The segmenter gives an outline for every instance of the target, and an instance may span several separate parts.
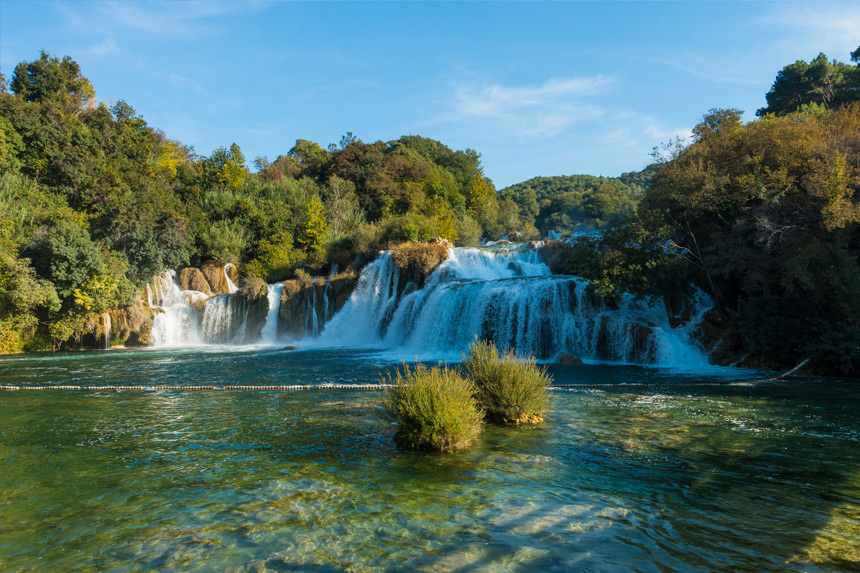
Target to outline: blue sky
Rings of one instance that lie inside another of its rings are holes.
[[[73,57],[93,84],[100,101],[126,100],[151,124],[205,156],[218,146],[239,143],[247,158],[285,154],[299,137],[328,145],[349,131],[364,141],[389,140],[410,133],[438,139],[453,149],[473,148],[481,153],[486,173],[500,188],[535,176],[586,173],[611,176],[645,167],[652,147],[684,134],[712,107],[738,107],[752,120],[779,68],[798,59],[809,60],[822,51],[844,62],[860,43],[860,2],[375,2],[191,1],[145,2],[0,0],[0,68],[8,78],[17,62],[39,58],[39,50]]]

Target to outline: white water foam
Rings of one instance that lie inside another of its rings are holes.
[[[281,282],[269,286],[267,295],[268,303],[268,311],[265,323],[261,333],[261,342],[265,344],[274,344],[277,342],[278,330],[278,317],[280,309],[281,299],[281,294],[285,283]]]

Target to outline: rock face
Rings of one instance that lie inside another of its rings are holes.
[[[213,294],[209,284],[204,274],[200,269],[193,267],[189,267],[180,270],[177,277],[178,282],[182,290],[189,290],[198,291],[210,296]]]
[[[392,259],[400,271],[401,279],[400,283],[405,285],[412,282],[417,290],[422,288],[427,278],[437,266],[448,259],[450,242],[443,239],[434,239],[435,242],[421,243],[404,243],[394,246],[390,251]]]
[[[150,336],[155,313],[141,297],[133,305],[120,309],[109,311],[111,322],[111,345],[124,345],[128,347],[134,347],[147,346],[151,344]]]
[[[318,277],[310,284],[295,280],[285,281],[281,296],[279,333],[295,336],[319,333],[327,320],[340,310],[349,298],[357,283],[357,276],[349,275],[329,279]]]
[[[232,303],[238,310],[238,316],[246,315],[245,324],[245,340],[250,341],[258,339],[265,323],[268,312],[268,286],[263,279],[256,277],[249,277],[243,281],[239,289],[235,294]]]
[[[737,322],[727,318],[715,308],[705,314],[701,323],[700,329],[697,335],[697,339],[709,353],[709,362],[722,366],[728,366],[742,361],[746,356],[748,352]],[[758,363],[750,366],[757,367]]]
[[[216,295],[229,294],[229,289],[223,263],[211,260],[201,263],[200,270],[211,290],[211,294]],[[230,277],[234,282],[238,282],[238,272],[236,278]],[[234,267],[230,269],[235,271]]]

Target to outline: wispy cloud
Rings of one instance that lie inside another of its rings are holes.
[[[539,108],[548,109],[559,106],[564,99],[578,96],[593,95],[603,90],[614,81],[613,77],[599,76],[592,77],[557,79],[551,79],[537,87],[508,87],[495,84],[481,87],[469,86],[461,86],[457,89],[458,109],[466,115],[493,116],[502,116],[518,110]]]
[[[572,124],[601,116],[604,112],[601,108],[588,102],[588,97],[604,92],[615,81],[615,77],[598,75],[590,77],[554,78],[536,86],[519,86],[459,84],[454,89],[454,113],[456,120],[473,119],[492,119],[506,129],[520,136],[533,137],[537,136],[552,137],[562,132]]]
[[[806,2],[787,5],[777,3],[778,9],[763,18],[765,24],[783,27],[795,32],[789,41],[794,45],[809,51],[834,50],[846,51],[845,54],[827,54],[847,61],[847,54],[860,44],[860,8],[855,0],[844,2]]]
[[[743,78],[737,69],[715,69],[713,59],[694,62],[684,62],[666,58],[651,58],[646,61],[672,67],[695,77],[716,83],[743,85],[756,85],[760,82],[755,77]]]
[[[109,1],[64,3],[59,8],[70,24],[78,29],[90,29],[102,31],[106,28],[114,31],[133,30],[160,36],[173,36],[192,37],[214,32],[216,21],[227,15],[254,13],[265,8],[267,4],[261,1],[235,2],[222,1],[218,2],[197,0],[132,2],[115,0]]]
[[[102,42],[92,45],[81,52],[83,56],[96,57],[101,57],[113,54],[119,51],[119,48],[116,43],[112,38],[105,38]]]

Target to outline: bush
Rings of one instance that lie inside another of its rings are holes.
[[[478,246],[480,242],[482,231],[480,224],[468,215],[463,215],[456,223],[457,240],[455,242],[455,246],[466,247]]]
[[[404,373],[398,372],[394,380],[389,376],[385,381],[393,386],[384,390],[381,399],[386,412],[399,426],[395,438],[401,446],[414,449],[437,450],[450,452],[467,446],[481,432],[483,414],[478,410],[474,396],[475,389],[472,383],[462,378],[457,372],[442,366],[431,368],[418,364],[413,370],[404,365]]]
[[[480,407],[485,411],[487,419],[495,422],[519,424],[540,422],[551,404],[548,387],[552,380],[544,367],[537,367],[534,358],[520,359],[512,350],[501,357],[494,343],[477,341],[470,348],[468,356],[464,356],[464,366],[468,379],[476,386],[476,398]]]
[[[313,284],[313,278],[306,270],[302,269],[297,269],[295,272],[295,276],[297,281],[299,285],[305,288],[311,287]]]

